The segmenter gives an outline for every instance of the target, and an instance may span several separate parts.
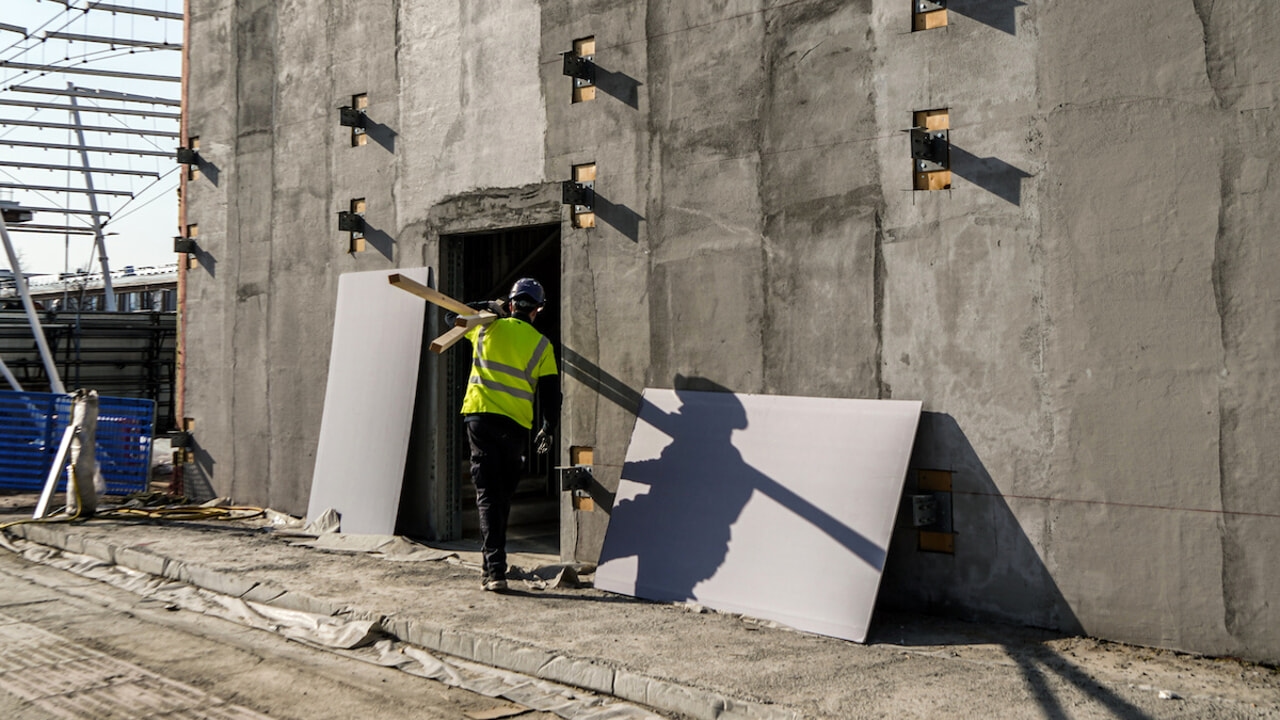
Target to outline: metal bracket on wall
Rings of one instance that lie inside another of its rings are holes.
[[[358,109],[352,106],[339,106],[340,118],[340,126],[363,129],[366,125],[366,114],[362,109]]]
[[[562,181],[562,203],[574,206],[574,213],[592,212],[594,204],[594,181],[579,182],[572,180]]]
[[[187,147],[179,147],[176,151],[176,159],[177,163],[185,165],[197,165],[199,162],[199,154],[196,149]]]
[[[361,233],[364,228],[363,217],[357,213],[349,211],[338,211],[338,230],[342,232]]]
[[[571,466],[558,466],[554,469],[559,473],[561,490],[565,492],[585,492],[591,487],[591,483],[595,480],[590,465],[573,465]]]
[[[912,524],[917,533],[917,549],[921,551],[955,554],[955,536],[952,511],[952,472],[940,470],[915,470],[914,474],[916,489],[907,498],[911,506]]]
[[[593,84],[595,80],[595,74],[594,55],[579,55],[574,51],[568,51],[563,54],[563,75],[574,78],[575,86],[580,87]]]
[[[915,0],[915,11],[918,13],[926,13],[946,9],[947,4],[946,0]]]
[[[178,236],[174,236],[174,253],[193,253],[198,252],[198,248],[197,241],[192,238]]]
[[[915,166],[916,172],[932,172],[949,169],[949,161],[950,147],[948,130],[929,130],[919,127],[909,129],[911,144],[911,153]]]

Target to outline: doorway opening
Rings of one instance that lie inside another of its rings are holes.
[[[560,288],[560,224],[516,228],[492,232],[441,236],[442,291],[464,302],[505,298],[517,278],[535,277],[547,292],[547,303],[534,324],[549,340],[560,363],[561,294]],[[554,468],[558,438],[554,438],[550,454],[537,455],[533,446],[534,430],[528,434],[522,478],[512,504],[507,551],[559,554],[559,490]],[[444,355],[444,397],[451,414],[446,424],[444,456],[448,487],[461,540],[480,540],[474,490],[470,480],[469,445],[458,412],[467,386],[471,362],[470,344],[463,342]]]

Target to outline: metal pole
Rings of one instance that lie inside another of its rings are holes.
[[[21,270],[19,262],[8,232],[7,225],[0,215],[0,239],[2,239],[15,280],[15,284],[18,289],[42,359],[50,384],[51,391],[58,394],[65,394],[65,389],[60,378],[28,289],[26,279]]]
[[[7,367],[2,358],[0,358],[0,371],[8,382],[14,391],[22,392],[22,387],[16,378]]]
[[[95,239],[98,249],[103,278],[105,307],[106,312],[116,312],[116,301],[111,282],[109,262],[99,215],[96,194],[90,192],[87,196],[91,211],[96,214],[91,215]],[[84,133],[80,127],[81,120],[76,97],[70,95],[69,100],[72,109],[73,121],[76,126],[77,139],[81,147],[79,151],[84,168],[83,173],[86,186],[90,191],[94,189],[93,180],[90,168]],[[69,83],[68,90],[72,90],[75,86]]]

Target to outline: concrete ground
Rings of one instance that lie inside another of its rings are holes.
[[[417,550],[417,560],[393,559],[413,547],[388,546],[383,553],[353,553],[298,546],[260,520],[230,521],[95,520],[73,524],[24,524],[7,529],[9,536],[275,606],[375,622],[387,634],[430,651],[617,696],[678,718],[934,718],[959,711],[1006,718],[1280,718],[1280,672],[1277,668],[998,625],[977,625],[929,617],[877,613],[868,644],[862,645],[794,631],[737,615],[707,612],[695,607],[651,603],[530,575],[530,582],[515,581],[507,594],[485,593],[479,587],[478,553],[466,545]],[[30,496],[0,497],[0,524],[30,516]],[[510,562],[526,569],[555,564],[552,556],[514,553]]]

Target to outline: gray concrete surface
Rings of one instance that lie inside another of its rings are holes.
[[[95,520],[84,524],[20,525],[8,531],[29,541],[88,555],[230,595],[250,597],[274,605],[378,622],[390,634],[433,651],[621,697],[681,718],[924,718],[979,707],[990,717],[1111,718],[1280,718],[1280,673],[1271,667],[996,625],[979,625],[880,611],[873,622],[871,643],[859,645],[796,632],[735,615],[698,612],[696,608],[642,602],[588,588],[553,587],[539,590],[513,583],[512,593],[501,595],[480,591],[477,553],[456,547],[460,562],[398,562],[365,554],[332,553],[291,545],[253,521],[154,524]],[[526,567],[555,558],[516,553],[511,560]],[[20,516],[10,508],[0,522]]]
[[[1270,0],[1063,3],[1046,0],[952,0],[945,28],[914,33],[906,0],[813,0],[732,2],[516,0],[463,4],[433,0],[190,0],[187,122],[211,170],[185,188],[187,221],[200,225],[201,267],[188,273],[185,406],[198,444],[187,473],[191,490],[302,513],[312,469],[338,274],[359,269],[449,264],[442,235],[560,222],[561,352],[568,376],[559,463],[570,446],[594,447],[602,499],[616,486],[640,390],[703,378],[736,392],[923,400],[927,413],[914,468],[953,471],[955,555],[922,554],[904,527],[891,548],[885,595],[898,607],[1047,626],[1146,645],[1275,661],[1280,658],[1280,578],[1269,549],[1280,543],[1280,498],[1268,469],[1280,464],[1277,419],[1277,246],[1268,238],[1280,221],[1276,168],[1280,6]],[[456,501],[444,427],[453,420],[442,372],[422,376],[423,420],[433,429],[409,452],[421,458],[405,520],[447,515]],[[913,193],[907,129],[916,110],[949,109],[953,188]],[[558,183],[582,162],[598,164],[596,228],[573,228],[557,199]],[[573,105],[558,55],[587,35],[597,38],[598,98]],[[589,561],[598,556],[608,512],[577,512],[563,501],[562,556]],[[356,196],[369,200],[370,250],[351,255],[333,217]],[[368,92],[375,139],[356,149],[334,108]]]
[[[490,712],[519,710],[508,702],[287,640],[272,633],[249,630],[240,625],[91,580],[5,552],[0,554],[0,575],[5,581],[0,596],[0,631],[7,640],[0,648],[0,714],[12,720],[97,719],[153,717],[249,720],[377,717],[389,720],[412,720],[425,717],[453,720],[467,720]],[[527,720],[557,720],[558,715],[525,710]]]

